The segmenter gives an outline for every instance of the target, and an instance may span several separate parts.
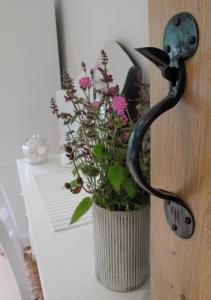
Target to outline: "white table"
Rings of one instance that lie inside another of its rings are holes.
[[[149,300],[149,284],[133,292],[127,293],[119,293],[110,291],[105,288],[96,280],[94,272],[94,256],[92,230],[92,225],[90,224],[59,232],[54,232],[46,211],[33,175],[39,175],[57,171],[61,168],[58,155],[51,155],[46,163],[38,165],[29,165],[23,160],[17,160],[17,166],[18,170],[29,223],[31,237],[37,260],[45,300],[127,300]]]

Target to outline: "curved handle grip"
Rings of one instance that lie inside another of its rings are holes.
[[[168,76],[169,83],[169,91],[167,96],[143,115],[142,119],[138,121],[130,137],[128,145],[128,152],[127,161],[130,171],[138,185],[151,194],[157,197],[167,200],[175,202],[181,202],[181,200],[175,195],[167,191],[162,190],[154,188],[148,184],[145,180],[143,175],[141,171],[139,160],[139,154],[141,146],[142,141],[147,131],[155,119],[159,117],[163,113],[172,108],[177,104],[181,97],[184,92],[186,77],[185,72],[184,63],[182,59],[178,62],[178,67],[169,67],[170,59],[167,53],[157,48],[148,47],[144,48],[137,49],[138,51],[148,58],[160,68],[162,73],[165,78]]]
[[[163,77],[169,81],[169,90],[167,96],[145,113],[141,119],[137,123],[130,137],[128,145],[128,152],[127,161],[129,169],[137,184],[150,194],[165,200],[165,212],[168,223],[176,235],[184,239],[190,238],[192,236],[194,229],[194,221],[192,213],[180,198],[170,192],[152,187],[149,183],[147,183],[141,171],[139,156],[142,141],[147,131],[153,122],[155,120],[163,113],[174,107],[177,104],[184,92],[186,80],[186,76],[184,62],[185,59],[178,55],[172,61],[167,53],[157,48],[148,47],[137,49],[137,50],[155,64],[161,70]]]
[[[170,192],[152,187],[149,183],[147,183],[141,171],[139,157],[140,150],[142,141],[147,131],[155,119],[159,117],[163,113],[174,107],[177,104],[184,92],[186,80],[184,61],[195,53],[198,43],[198,28],[195,20],[191,14],[184,12],[172,17],[167,24],[164,33],[163,44],[166,51],[151,47],[136,49],[139,52],[152,62],[161,70],[163,77],[169,81],[169,91],[166,97],[144,114],[141,120],[138,121],[130,137],[128,145],[128,153],[127,162],[130,171],[138,185],[142,187],[146,191],[155,196],[165,200],[165,212],[168,223],[177,236],[185,239],[190,238],[194,230],[194,220],[191,212],[180,198]]]

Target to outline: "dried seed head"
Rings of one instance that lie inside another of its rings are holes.
[[[102,65],[107,65],[108,61],[108,57],[105,51],[102,49],[101,51],[101,55]]]
[[[81,186],[77,186],[76,188],[72,189],[72,193],[75,194],[76,194],[80,193],[81,189]]]
[[[71,187],[70,183],[65,183],[64,187],[67,189],[71,189]]]
[[[81,64],[81,66],[83,71],[86,72],[86,65],[83,61]]]

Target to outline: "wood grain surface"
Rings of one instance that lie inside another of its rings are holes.
[[[179,195],[188,205],[194,214],[196,226],[194,235],[191,239],[183,240],[177,237],[170,229],[165,218],[162,200],[152,197],[151,228],[151,300],[211,300],[211,294],[211,172],[211,1],[187,0],[149,0],[150,46],[162,48],[163,31],[168,20],[177,13],[185,11],[194,15],[199,27],[199,46],[195,55],[186,62],[187,78],[187,84],[184,96],[180,102],[175,108],[161,116],[154,124],[151,131],[152,140],[151,165],[151,181],[153,186],[169,190]],[[151,66],[151,106],[158,102],[166,94],[167,84],[156,67]]]

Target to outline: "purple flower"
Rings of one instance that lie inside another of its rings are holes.
[[[119,116],[123,116],[126,108],[127,107],[127,103],[124,97],[120,96],[115,96],[112,100],[112,107],[114,111],[116,111]]]
[[[86,90],[88,88],[89,90],[92,86],[92,79],[91,81],[90,77],[83,77],[79,80],[79,84],[81,88],[82,89]]]

